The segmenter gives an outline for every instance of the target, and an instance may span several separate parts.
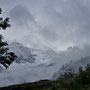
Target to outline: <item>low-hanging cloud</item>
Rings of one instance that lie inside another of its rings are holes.
[[[10,18],[13,19],[12,24],[12,28],[10,28],[16,30],[14,29],[20,30],[19,32],[15,34],[13,30],[9,32],[10,31],[3,33],[8,40],[11,40],[10,34],[13,35],[14,33],[14,38],[12,38],[12,40],[16,39],[15,40],[27,45],[30,45],[30,47],[41,48],[50,47],[50,48],[58,50],[65,49],[70,46],[74,46],[75,45],[79,46],[83,46],[87,44],[90,44],[89,40],[90,36],[90,24],[89,26],[90,20],[90,1],[88,0],[36,0],[26,0],[28,1],[22,0],[23,1],[19,0],[17,3],[17,0],[14,1],[14,2],[10,0],[7,0],[9,4],[9,6],[4,3],[8,3],[7,2],[0,0],[4,5],[4,7],[2,6],[3,8],[7,8],[8,6],[8,16],[10,13]],[[23,20],[25,21],[23,24],[24,27],[22,29],[22,25],[18,25],[21,26],[17,29],[17,26],[13,26],[15,19],[18,23],[19,22]],[[29,24],[26,24],[26,23],[29,19]],[[30,25],[31,23],[31,27]],[[21,34],[22,32],[22,36]],[[37,44],[38,42],[38,46]]]

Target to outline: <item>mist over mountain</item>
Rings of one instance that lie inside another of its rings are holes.
[[[88,63],[89,65],[90,63],[90,56],[86,56],[86,57],[81,58],[75,61],[70,61],[69,63],[62,65],[62,66],[59,70],[58,72],[54,73],[53,77],[52,75],[52,80],[55,80],[60,77],[66,72],[70,70],[72,73],[78,73],[79,68],[82,67],[83,69],[84,70]]]
[[[90,0],[5,0],[0,0],[0,5],[2,9],[3,10],[2,15],[10,18],[10,22],[11,26],[12,27],[8,28],[10,30],[2,31],[1,30],[1,34],[5,37],[4,38],[7,42],[8,40],[10,51],[13,51],[17,56],[16,60],[12,63],[10,67],[6,70],[1,66],[0,67],[0,81],[2,81],[2,83],[0,83],[0,86],[4,86],[21,83],[28,82],[34,82],[39,80],[48,79],[56,78],[60,76],[60,73],[62,73],[68,69],[71,68],[75,71],[76,69],[76,72],[80,65],[81,66],[86,66],[86,64],[90,63],[89,61],[90,57],[90,10]],[[62,65],[65,65],[63,70]]]
[[[48,48],[47,50],[43,50],[31,48],[28,48],[19,43],[15,42],[14,42],[10,44],[9,43],[10,50],[14,52],[17,56],[17,58],[7,70],[3,69],[1,73],[0,74],[0,80],[2,80],[2,83],[0,83],[1,88],[3,86],[4,86],[16,84],[27,82],[34,82],[39,80],[48,79],[52,79],[52,77],[54,78],[58,77],[59,75],[59,71],[60,73],[65,71],[70,68],[74,68],[76,71],[77,69],[81,64],[81,66],[85,66],[88,62],[89,64],[89,57],[86,57],[87,55],[90,56],[89,51],[90,53],[90,50],[85,48],[88,48],[86,47],[82,48],[76,47],[78,46],[68,48],[66,51],[56,52],[51,49]],[[61,69],[62,65],[65,65],[65,69],[63,70]],[[69,62],[72,60],[72,61],[70,64]],[[54,74],[55,72],[56,74]],[[55,77],[53,76],[55,75]],[[89,46],[88,47],[89,49]]]
[[[35,26],[33,25],[36,25],[36,22],[33,16],[32,15],[28,10],[28,8],[27,10],[24,6],[20,5],[15,6],[10,12],[10,15],[11,19],[14,23],[16,26],[20,28],[21,27],[29,27],[29,30],[31,26],[32,28],[32,26],[37,27]]]
[[[28,0],[26,1],[22,0],[16,1],[18,0],[13,1],[9,0],[5,2],[1,0],[1,4],[0,4],[5,11],[6,12],[5,15],[9,16],[11,21],[12,21],[12,27],[11,27],[9,32],[3,32],[3,36],[4,35],[6,40],[15,41],[15,40],[27,46],[31,47],[44,49],[47,48],[47,47],[57,51],[61,50],[65,50],[69,47],[71,46],[72,47],[76,45],[77,46],[82,47],[88,44],[90,44],[88,41],[89,41],[90,33],[89,31],[90,27],[89,23],[90,21],[90,9],[89,11],[90,6],[89,5],[90,1],[88,0],[74,0],[76,1],[70,0],[69,1],[63,0],[43,0],[38,0],[36,4],[36,0],[32,1],[33,0]],[[13,37],[11,36],[12,34],[13,36]],[[16,19],[17,17],[17,21]],[[37,44],[38,42],[38,46]],[[18,24],[19,23],[21,24]]]
[[[33,17],[31,13],[30,15],[30,13],[27,9],[20,5],[15,6],[10,12],[10,16],[12,17],[13,20],[14,18],[14,21],[21,21],[20,24],[28,21],[35,22],[34,17]]]

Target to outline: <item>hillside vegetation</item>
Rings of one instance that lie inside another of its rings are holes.
[[[52,81],[46,80],[42,80],[37,82],[31,83],[25,83],[23,84],[10,86],[6,87],[0,88],[0,90],[90,90],[90,66],[89,63],[83,71],[82,67],[79,68],[79,73],[76,74],[74,73],[70,70],[68,70],[68,71],[64,73],[65,74],[60,76],[62,77],[60,77],[56,80]]]

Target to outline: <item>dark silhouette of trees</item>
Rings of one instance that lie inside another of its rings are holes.
[[[6,43],[3,39],[5,38],[0,34],[0,64],[1,64],[7,69],[14,60],[15,60],[16,56],[13,52],[10,52],[8,46],[7,41]],[[2,17],[0,17],[0,30],[7,30],[5,29],[11,26],[9,23],[9,18],[2,19],[4,18]],[[0,13],[1,15],[2,10],[0,7]]]

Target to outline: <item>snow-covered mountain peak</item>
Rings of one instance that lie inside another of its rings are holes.
[[[33,64],[41,66],[39,65],[42,65],[47,66],[52,63],[52,59],[48,53],[50,53],[43,50],[39,50],[31,48],[28,48],[17,42],[12,42],[14,43],[11,43],[9,47],[10,47],[10,50],[14,52],[17,56],[18,58],[17,57],[16,62],[20,62],[18,63],[23,62],[28,62]]]

